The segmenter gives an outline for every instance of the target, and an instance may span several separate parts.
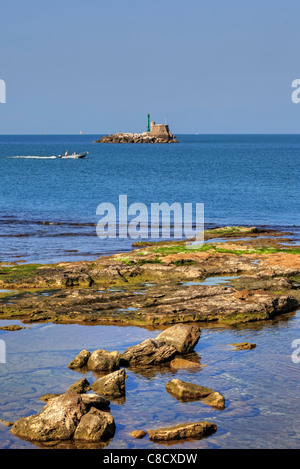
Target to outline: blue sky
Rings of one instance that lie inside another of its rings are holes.
[[[300,3],[296,0],[187,0],[183,1],[173,0],[55,0],[44,2],[33,0],[15,0],[1,5],[0,51],[0,78],[5,80],[7,88],[7,104],[0,104],[0,133],[100,133],[146,130],[147,112],[155,122],[164,122],[166,115],[173,133],[298,133],[300,129],[300,106],[291,102],[291,82],[300,76],[299,46],[300,40]]]

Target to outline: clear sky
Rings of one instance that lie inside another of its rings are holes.
[[[153,121],[164,123],[166,115],[173,133],[300,133],[300,104],[292,104],[291,97],[293,80],[300,77],[300,0],[80,0],[15,0],[1,3],[0,54],[0,79],[5,80],[7,89],[7,104],[0,104],[0,133],[98,133],[146,130],[148,111]]]

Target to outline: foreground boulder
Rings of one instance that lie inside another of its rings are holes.
[[[189,438],[202,438],[208,436],[217,431],[217,425],[206,421],[200,421],[202,422],[180,424],[175,426],[154,430],[149,430],[148,432],[150,440],[155,441],[165,441],[182,439]]]
[[[67,440],[73,437],[77,426],[82,417],[86,413],[87,409],[79,394],[70,392],[49,400],[41,413],[36,415],[22,418],[14,423],[11,430],[13,434],[21,438],[40,441],[63,440]]]
[[[110,402],[97,394],[91,393],[89,394],[83,394],[82,396],[82,400],[85,405],[89,408],[93,407],[99,410],[108,410],[110,405]]]
[[[108,439],[114,436],[115,430],[116,428],[114,420],[111,414],[102,411],[95,408],[91,408],[89,412],[82,417],[77,427],[74,435],[74,439],[78,440],[93,441],[99,441],[104,439]]]
[[[161,342],[174,346],[179,353],[184,354],[192,351],[198,342],[201,334],[201,329],[196,325],[181,324],[177,324],[168,328],[158,335],[156,339]]]
[[[112,416],[106,412],[103,412],[90,405],[99,402],[95,397],[90,397],[85,403],[82,395],[72,392],[68,392],[57,397],[50,399],[42,412],[36,415],[21,418],[12,425],[11,432],[18,437],[28,440],[44,442],[69,440],[76,436],[76,439],[82,439],[90,441],[100,441],[103,439],[113,437],[115,426]],[[106,403],[104,399],[101,403],[104,407]]]
[[[128,348],[121,356],[121,363],[125,366],[140,366],[159,365],[171,361],[177,352],[176,348],[171,345],[165,344],[155,339],[150,338],[137,345]]]
[[[90,385],[87,379],[83,378],[72,384],[68,390],[68,391],[72,391],[77,393],[80,394],[86,393],[89,389],[90,391]]]
[[[71,369],[79,369],[85,366],[87,366],[86,365],[91,354],[90,352],[84,349],[68,364],[68,367]]]
[[[118,370],[105,376],[98,379],[93,383],[91,385],[91,389],[98,394],[106,397],[117,398],[125,396],[125,382],[126,376],[125,371],[123,368],[122,370]]]
[[[171,395],[179,400],[183,401],[187,401],[198,400],[202,399],[205,404],[209,405],[218,409],[224,409],[225,405],[225,399],[220,393],[215,391],[210,388],[190,383],[185,382],[178,379],[174,379],[166,383],[166,389]]]
[[[87,362],[87,366],[89,370],[97,372],[102,371],[114,371],[120,369],[120,353],[116,351],[111,352],[105,351],[107,350],[98,349],[91,354]]]

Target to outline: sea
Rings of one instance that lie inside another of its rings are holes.
[[[120,195],[127,195],[128,204],[143,204],[150,210],[153,203],[204,204],[204,227],[236,225],[265,227],[292,232],[295,243],[299,243],[299,171],[300,135],[179,135],[179,144],[98,144],[99,135],[0,135],[0,263],[49,263],[95,259],[104,255],[131,250],[134,240],[129,237],[98,238],[96,228],[99,218],[97,211],[99,204],[108,203],[118,208]],[[201,325],[202,334],[194,350],[203,366],[198,370],[172,370],[168,367],[126,371],[126,398],[111,402],[111,411],[116,423],[116,433],[113,439],[100,446],[109,450],[142,449],[175,451],[210,449],[300,448],[299,403],[300,375],[300,309],[269,321],[230,327]],[[40,398],[44,393],[64,393],[69,386],[83,377],[91,382],[96,379],[92,372],[82,374],[69,369],[67,365],[82,348],[93,351],[99,348],[123,352],[128,347],[148,338],[155,338],[161,331],[153,328],[43,323],[24,324],[20,321],[0,320],[0,327],[16,323],[25,328],[17,331],[0,330],[1,345],[5,344],[5,360],[0,361],[0,420],[11,421],[40,412],[45,404]],[[132,430],[146,430],[202,420],[217,423],[217,433],[205,439],[172,442],[171,446],[151,442],[147,436],[140,441],[130,437]],[[166,392],[166,383],[174,378],[210,387],[225,396],[225,409],[221,411],[205,405],[202,401],[180,402]],[[17,438],[0,421],[0,449],[34,449],[40,445]],[[88,151],[88,156],[83,160],[59,159],[57,155],[68,153]],[[245,341],[257,344],[253,350],[236,351],[231,344]],[[230,278],[211,277],[204,284],[230,284]],[[150,286],[146,284],[137,288],[137,294],[144,294]]]
[[[139,240],[128,237],[98,238],[95,226],[103,219],[97,213],[97,207],[104,203],[112,204],[118,213],[120,196],[127,196],[128,207],[136,203],[143,204],[148,208],[149,224],[152,204],[179,203],[184,210],[184,204],[204,204],[204,221],[206,228],[216,226],[237,225],[278,227],[299,232],[300,219],[299,200],[299,171],[300,135],[178,135],[180,144],[107,144],[93,143],[102,135],[1,135],[0,142],[0,262],[17,261],[39,263],[93,259],[103,255],[132,249],[132,243]],[[89,151],[85,159],[61,159],[56,156],[66,153]]]

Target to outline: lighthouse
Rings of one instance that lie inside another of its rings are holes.
[[[147,132],[150,132],[150,115],[149,112],[147,116],[148,118],[148,125]]]

